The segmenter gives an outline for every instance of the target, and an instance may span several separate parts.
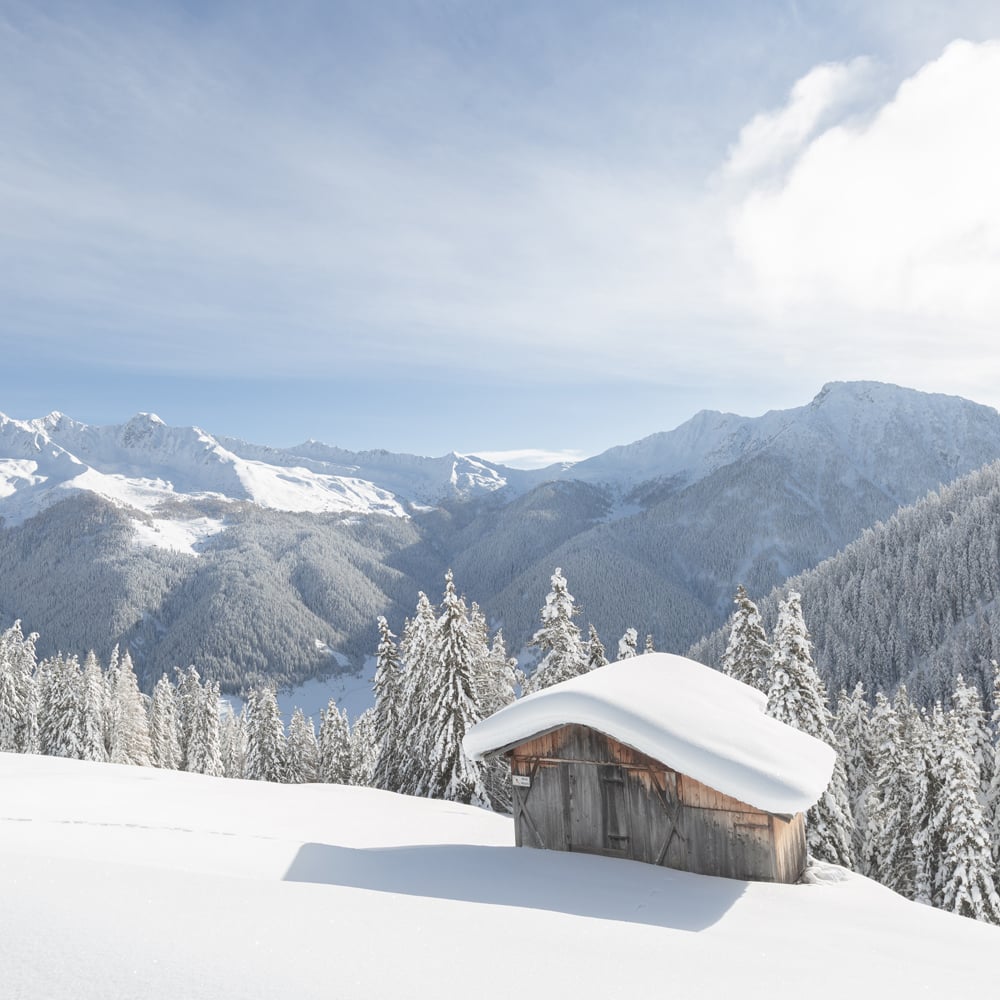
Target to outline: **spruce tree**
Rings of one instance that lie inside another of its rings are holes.
[[[247,779],[275,782],[284,781],[286,771],[285,732],[274,689],[268,686],[250,691],[246,705],[246,723],[247,745],[245,775]]]
[[[941,884],[941,907],[954,913],[993,923],[1000,923],[1000,901],[995,886],[991,846],[981,807],[979,770],[975,759],[974,722],[963,715],[957,698],[956,706],[949,714],[947,728],[949,738],[945,744],[941,767],[941,800],[936,826],[942,831]]]
[[[434,737],[429,757],[426,777],[419,793],[429,797],[485,805],[489,804],[479,764],[466,755],[462,744],[466,732],[480,718],[473,687],[474,638],[470,630],[464,601],[456,593],[450,569],[446,575],[446,588],[442,603],[439,621],[438,671],[429,695],[430,713],[430,731]]]
[[[869,709],[863,685],[859,682],[851,694],[841,690],[833,723],[833,730],[838,752],[843,761],[849,802],[854,822],[854,834],[852,842],[853,856],[863,874],[870,874],[865,867],[865,852],[864,847],[867,823],[867,804],[874,767],[874,756]]]
[[[878,693],[871,723],[874,754],[871,791],[868,797],[865,848],[862,863],[867,874],[902,895],[912,899],[915,891],[915,871],[912,834],[910,826],[911,788],[906,778],[906,747],[901,723],[893,706],[883,694]]]
[[[350,761],[349,783],[367,788],[371,786],[378,753],[374,730],[374,718],[372,709],[368,709],[357,718],[349,733]]]
[[[515,701],[515,687],[518,682],[517,660],[507,656],[502,631],[498,630],[493,639],[493,643],[474,678],[477,705],[483,718],[488,717]],[[484,761],[481,766],[486,792],[494,810],[501,812],[509,812],[512,805],[511,783],[509,762],[504,754],[496,754]]]
[[[914,864],[914,900],[930,905],[940,906],[942,901],[942,863],[944,844],[943,829],[938,825],[944,815],[941,810],[943,781],[941,764],[946,740],[945,721],[940,705],[935,705],[931,713],[921,718],[922,724],[915,730],[910,765],[913,795],[911,810],[910,827],[913,832]]]
[[[724,673],[765,693],[769,687],[769,665],[773,652],[765,632],[760,614],[754,602],[750,600],[743,586],[739,584],[734,601],[736,608],[730,620],[727,646],[721,664]]]
[[[220,690],[217,682],[210,682],[198,686],[189,699],[186,709],[188,715],[189,735],[185,766],[188,772],[221,777],[224,772],[220,739],[219,712]]]
[[[244,712],[236,713],[227,701],[220,714],[220,745],[224,777],[241,779],[245,776],[247,744]]]
[[[541,612],[541,626],[534,634],[528,644],[541,649],[542,657],[529,681],[529,689],[533,692],[587,672],[588,668],[588,656],[580,637],[580,632],[573,619],[579,612],[561,569],[557,568],[551,578],[551,588]]]
[[[813,666],[809,636],[802,614],[799,593],[792,591],[780,606],[773,641],[773,653],[767,707],[768,714],[836,748],[825,688]],[[809,809],[806,818],[807,843],[811,854],[816,858],[849,867],[853,865],[853,821],[848,800],[846,776],[842,759],[838,754],[829,785],[817,803]]]
[[[401,657],[404,668],[405,686],[401,717],[404,735],[404,751],[400,762],[399,791],[409,794],[418,794],[426,779],[434,735],[431,730],[430,711],[430,696],[439,668],[439,626],[435,610],[424,593],[419,592],[415,615],[404,627],[401,648]]]
[[[150,713],[150,729],[153,761],[155,766],[165,769],[178,770],[181,761],[175,689],[164,673],[154,687]]]
[[[202,694],[202,688],[200,676],[194,665],[190,665],[185,669],[175,668],[176,682],[176,691],[175,700],[177,716],[177,732],[180,751],[179,768],[188,771],[188,756],[194,724]]]
[[[11,627],[0,634],[0,673],[6,672],[10,678],[8,682],[11,688],[6,694],[8,718],[15,718],[13,726],[12,749],[23,753],[39,753],[38,715],[39,697],[35,676],[37,663],[35,647],[38,633],[23,634],[20,621],[15,621]],[[17,706],[16,717],[12,707],[16,701]]]
[[[46,701],[42,708],[39,721],[41,752],[47,755],[82,760],[81,677],[79,663],[75,656],[64,657],[60,655],[49,659],[47,663],[48,684]]]
[[[95,654],[92,650],[86,657],[81,682],[81,752],[83,759],[102,762],[108,759],[105,741],[104,725],[106,713],[105,700],[106,696],[105,679]]]
[[[317,782],[319,769],[319,750],[312,718],[307,720],[300,708],[296,707],[291,718],[287,743],[287,763],[286,782],[295,784]]]
[[[379,749],[372,779],[374,787],[392,791],[400,790],[405,748],[404,731],[402,717],[404,706],[404,677],[394,636],[385,617],[379,617],[377,624],[379,631],[379,641],[376,656],[376,669],[374,679],[375,703],[373,720],[374,740]]]
[[[991,727],[994,741],[993,756],[993,773],[991,782],[987,791],[984,815],[990,831],[995,873],[1000,880],[1000,664],[995,659],[991,662],[993,677]]]
[[[152,766],[152,747],[144,698],[140,693],[130,654],[126,649],[118,661],[112,700],[110,746],[109,758],[113,763],[146,766]]]
[[[326,783],[349,784],[351,779],[351,748],[350,729],[346,713],[339,710],[335,702],[332,698],[321,714],[321,722],[319,740],[319,780]]]
[[[605,648],[594,625],[589,623],[588,633],[587,650],[588,657],[587,664],[588,671],[608,665]]]
[[[23,715],[25,707],[12,660],[7,653],[5,635],[0,640],[0,752],[18,752],[22,750],[20,736]]]
[[[620,661],[631,658],[637,655],[638,634],[635,628],[629,627],[618,641],[618,650],[617,661]]]

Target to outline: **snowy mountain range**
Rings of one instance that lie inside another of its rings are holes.
[[[454,498],[469,498],[506,488],[526,488],[546,475],[546,471],[527,473],[453,453],[435,459],[377,451],[354,453],[310,441],[291,449],[268,448],[229,438],[218,438],[196,427],[169,427],[154,414],[140,413],[121,426],[93,427],[54,412],[40,419],[19,421],[0,414],[0,513],[8,525],[20,523],[73,492],[88,491],[121,506],[155,515],[166,501],[182,499],[214,499],[248,502],[263,508],[293,512],[407,515],[408,507]],[[159,542],[166,548],[177,547],[169,532]]]
[[[1000,457],[1000,413],[969,401],[876,383],[832,383],[805,406],[749,418],[704,410],[683,425],[577,463],[524,472],[456,453],[432,459],[379,451],[353,453],[312,441],[287,449],[261,447],[192,428],[170,428],[152,414],[139,414],[121,426],[91,427],[56,412],[38,420],[0,420],[0,616],[41,632],[40,652],[93,647],[104,656],[115,642],[127,642],[146,681],[177,664],[193,662],[233,691],[262,674],[295,683],[371,653],[376,615],[386,614],[397,633],[422,589],[434,598],[450,565],[462,590],[483,607],[515,652],[529,639],[554,566],[562,566],[585,615],[611,644],[628,625],[653,635],[657,648],[681,651],[724,620],[737,581],[758,595],[843,548],[867,528],[935,488]]]

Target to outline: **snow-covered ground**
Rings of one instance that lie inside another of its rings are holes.
[[[514,849],[511,821],[476,809],[355,788],[267,785],[142,769],[0,754],[0,996],[7,1000],[80,1000],[310,998],[500,998],[563,995],[587,998],[824,996],[829,997],[986,996],[992,992],[1000,930],[910,903],[863,878],[828,868],[824,885],[782,886],[713,879],[601,857]]]

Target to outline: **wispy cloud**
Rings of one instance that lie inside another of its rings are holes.
[[[588,456],[577,450],[562,450],[558,451],[533,448],[518,449],[495,451],[477,452],[476,456],[490,462],[495,462],[512,468],[528,470],[545,468],[558,463],[575,463]]]
[[[873,75],[873,65],[869,58],[862,56],[845,63],[824,64],[814,68],[794,84],[787,103],[779,109],[758,114],[741,129],[737,140],[730,150],[723,169],[728,179],[746,178],[783,168],[798,154],[824,123],[833,120],[859,99],[868,95]]]

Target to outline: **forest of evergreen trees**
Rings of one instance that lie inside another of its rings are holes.
[[[319,781],[356,784],[510,811],[510,773],[503,758],[479,763],[465,755],[461,743],[468,728],[518,697],[593,669],[609,668],[604,645],[592,624],[585,639],[575,621],[579,611],[561,569],[556,569],[533,641],[541,657],[529,678],[507,654],[501,632],[491,635],[483,610],[461,597],[449,570],[440,606],[435,607],[422,592],[397,641],[385,618],[379,618],[374,707],[351,723],[332,700],[321,716],[319,729],[296,708],[286,729],[271,685],[252,690],[238,715],[220,696],[218,682],[202,680],[194,666],[161,677],[149,697],[140,692],[129,653],[115,650],[105,667],[92,655],[37,658],[34,635],[24,635],[18,622],[0,636],[0,750],[184,770],[209,775],[295,783]],[[781,602],[770,638],[757,608],[740,587],[720,667],[728,674],[767,693],[769,714],[836,747],[838,762],[828,789],[806,816],[810,855],[860,871],[908,897],[970,917],[1000,923],[996,885],[1000,872],[1000,708],[987,717],[978,688],[957,677],[947,702],[916,706],[903,687],[869,696],[862,684],[842,692],[834,712],[814,663],[799,593],[793,591]],[[638,655],[638,633],[630,627],[618,642],[617,659]],[[994,663],[990,695],[994,706],[1000,704],[1000,675]]]

